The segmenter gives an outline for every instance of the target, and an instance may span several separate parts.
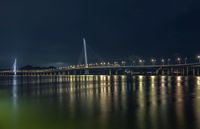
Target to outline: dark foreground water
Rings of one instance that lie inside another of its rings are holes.
[[[63,76],[61,77],[30,77],[22,78],[18,77],[0,78],[0,129],[200,129],[200,77],[185,77],[151,76],[147,77],[141,76],[135,76],[131,80],[126,78],[126,76],[117,76],[113,77],[107,76]]]

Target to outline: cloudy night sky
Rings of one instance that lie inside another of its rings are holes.
[[[83,47],[82,39],[84,36],[92,50],[104,59],[124,59],[131,55],[135,54],[145,58],[150,57],[168,57],[178,53],[184,56],[192,57],[200,52],[200,0],[166,0],[164,1],[158,0],[77,0],[18,0],[14,1],[8,0],[0,0],[0,67],[7,67],[11,65],[15,56],[19,61],[21,66],[29,64],[34,65],[46,65],[55,64],[60,62],[66,64],[75,64],[78,62],[82,47]]]

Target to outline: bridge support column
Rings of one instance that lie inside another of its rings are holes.
[[[172,67],[171,70],[171,75],[173,75],[174,71]]]
[[[185,70],[186,69],[182,68],[182,76],[185,76]]]
[[[193,76],[195,76],[195,68],[193,68]]]
[[[112,70],[109,70],[109,75],[112,75]]]
[[[162,73],[162,75],[165,75],[165,72],[163,68]]]
[[[84,72],[86,72],[83,74],[88,75],[89,74],[89,70],[87,69],[86,68]]]
[[[73,72],[73,75],[77,75],[75,74],[77,73],[75,69]]]
[[[176,72],[176,76],[180,75],[179,74],[179,69],[177,67]]]
[[[156,70],[155,74],[158,76],[159,74],[159,70]]]
[[[189,68],[187,66],[186,71],[186,76],[190,75],[189,74]]]
[[[115,73],[115,75],[118,75],[118,70],[116,70]]]
[[[168,77],[170,74],[170,69],[168,67],[167,71]]]
[[[182,68],[180,68],[180,75],[183,76],[184,74],[184,69]]]

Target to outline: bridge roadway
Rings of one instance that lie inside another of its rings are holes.
[[[124,75],[128,74],[133,75],[184,75],[200,75],[200,63],[190,63],[186,64],[181,64],[161,65],[144,65],[130,66],[110,65],[104,66],[95,66],[81,67],[61,68],[52,69],[32,70],[17,70],[17,75],[20,76],[47,76],[66,75],[82,75],[86,74],[95,75]],[[14,70],[6,70],[4,71],[0,71],[0,76],[9,76],[14,74],[13,71]]]

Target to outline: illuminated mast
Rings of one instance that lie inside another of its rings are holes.
[[[13,65],[13,72],[15,76],[17,73],[17,60],[16,57]]]
[[[88,65],[87,52],[87,50],[86,41],[84,37],[83,39],[84,47],[84,52],[85,62],[85,66],[87,69]]]

